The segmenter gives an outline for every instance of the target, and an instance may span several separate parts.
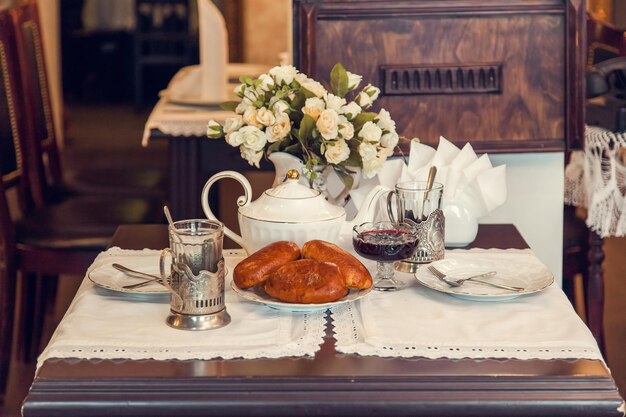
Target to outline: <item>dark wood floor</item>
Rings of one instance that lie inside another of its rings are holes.
[[[164,143],[153,143],[147,148],[141,148],[140,141],[143,125],[148,115],[146,111],[136,112],[129,106],[94,106],[69,108],[69,139],[64,153],[67,167],[137,163],[167,169],[167,149]],[[623,261],[626,250],[626,238],[607,239],[605,244],[606,258],[604,266],[606,281],[605,330],[607,346],[607,361],[623,397],[626,395],[626,302],[626,265]],[[0,417],[16,417],[20,415],[21,403],[27,392],[34,375],[35,365],[14,362],[11,369],[10,382],[5,408],[0,410]],[[49,337],[64,313],[83,277],[65,276],[61,278],[55,310],[47,319],[46,328]]]

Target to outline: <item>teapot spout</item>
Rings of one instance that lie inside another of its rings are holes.
[[[351,233],[351,229],[356,225],[362,224],[362,223],[374,221],[377,205],[381,197],[392,190],[382,185],[377,185],[367,194],[356,215],[351,221],[345,223],[345,227],[342,233]]]

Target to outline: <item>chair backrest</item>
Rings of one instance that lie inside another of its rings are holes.
[[[8,13],[4,12],[0,15],[0,156],[0,226],[0,246],[11,246],[10,242],[14,241],[14,230],[11,218],[11,206],[7,201],[6,192],[10,189],[16,189],[15,197],[20,210],[25,211],[29,209],[32,203],[27,172],[28,165],[26,155],[28,151],[24,148],[25,140],[25,119],[21,117],[24,113],[24,104],[21,89],[19,68],[17,61],[14,25]]]
[[[15,282],[16,260],[15,228],[12,220],[10,207],[6,191],[9,187],[18,189],[18,200],[22,200],[21,186],[26,176],[20,144],[22,128],[21,121],[16,116],[19,112],[23,112],[19,102],[18,73],[14,33],[12,20],[7,11],[1,11],[0,16],[0,409],[6,391],[11,353],[13,324],[15,301]]]
[[[60,186],[62,182],[62,173],[60,156],[55,132],[51,101],[50,97],[37,2],[29,0],[11,10],[15,28],[17,49],[22,77],[21,83],[26,109],[25,115],[27,122],[27,140],[32,143],[32,147],[38,156],[31,164],[29,175],[35,197],[41,192],[44,199],[51,193],[54,186]]]
[[[603,61],[620,56],[626,55],[626,42],[624,29],[617,28],[609,23],[601,20],[590,14],[587,14],[587,35],[588,65],[591,66]]]

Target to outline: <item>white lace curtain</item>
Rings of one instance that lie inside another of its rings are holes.
[[[616,133],[597,127],[587,126],[585,133],[585,150],[573,152],[570,161],[565,170],[565,203],[580,207],[586,207],[588,214],[586,222],[588,226],[602,237],[619,236],[626,236],[626,212],[625,208],[626,182],[626,167],[620,156],[620,150],[626,146],[626,133]]]

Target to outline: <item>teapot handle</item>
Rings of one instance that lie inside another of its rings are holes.
[[[241,174],[235,171],[223,171],[214,175],[208,180],[204,186],[201,197],[202,208],[207,218],[211,220],[219,221],[212,211],[209,205],[209,192],[212,185],[219,180],[226,178],[231,178],[237,180],[242,186],[244,190],[244,195],[238,197],[237,202],[238,207],[242,207],[249,204],[252,193],[251,186],[248,180]],[[224,225],[224,234],[227,236],[240,246],[245,249],[243,238],[235,233]]]

